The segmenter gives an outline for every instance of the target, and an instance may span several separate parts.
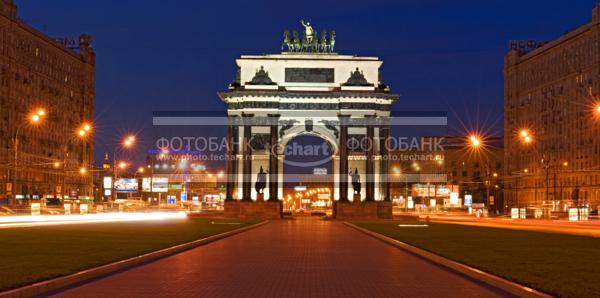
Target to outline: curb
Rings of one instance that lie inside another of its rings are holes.
[[[405,243],[383,235],[360,227],[348,222],[343,223],[348,226],[395,247],[403,250],[422,258],[474,279],[519,297],[553,297],[553,296],[519,284],[469,266],[456,262]]]
[[[59,277],[10,290],[4,292],[0,292],[0,298],[27,297],[32,297],[41,295],[45,293],[63,288],[92,279],[105,276],[120,270],[128,269],[137,265],[148,263],[194,248],[208,244],[267,224],[267,220],[262,222],[238,229],[181,244],[145,254],[116,262],[89,269],[65,276]]]

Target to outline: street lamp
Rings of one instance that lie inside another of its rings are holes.
[[[31,114],[30,114],[28,122],[24,122],[18,126],[15,132],[13,143],[14,164],[13,165],[13,182],[11,186],[12,190],[14,194],[14,203],[16,204],[17,180],[18,161],[19,137],[20,132],[26,124],[32,124],[37,125],[45,118],[46,114],[45,109],[39,109]]]
[[[469,138],[469,142],[472,148],[476,149],[482,146],[482,142],[481,138],[476,135],[472,134]]]
[[[121,169],[125,169],[128,165],[124,162],[120,162],[118,166],[117,166],[116,161],[116,155],[117,151],[116,149],[113,153],[113,175],[112,192],[113,202],[116,198],[115,187],[115,183],[117,179],[117,167]],[[134,145],[136,141],[136,137],[133,135],[128,135],[123,139],[122,143],[122,147],[126,149],[130,149]]]
[[[136,140],[135,136],[131,135],[127,137],[126,137],[123,142],[124,147],[128,148],[132,146],[135,142]]]
[[[528,144],[532,142],[533,140],[532,136],[529,130],[525,129],[521,129],[523,130],[520,130],[519,135],[520,138],[523,143]]]
[[[68,171],[68,162],[67,160],[69,144],[73,142],[73,138],[69,137],[67,139],[67,143],[64,144],[64,149],[62,165],[63,167],[63,175],[61,185],[62,198],[64,201],[65,186],[65,182]],[[92,125],[86,122],[84,122],[79,128],[74,131],[74,136],[79,139],[84,140],[91,134],[92,130]],[[83,163],[81,169],[80,167],[79,172],[83,175],[87,173],[86,165]],[[57,168],[60,166],[60,162],[55,162],[54,166]],[[85,162],[82,158],[82,163]],[[79,161],[76,162],[79,164]]]

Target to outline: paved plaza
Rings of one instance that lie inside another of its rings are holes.
[[[272,221],[263,226],[201,247],[81,285],[56,294],[57,297],[147,297],[151,296],[204,297],[426,297],[491,297],[506,296],[507,294],[486,286],[391,246],[344,225],[340,222],[311,219]]]

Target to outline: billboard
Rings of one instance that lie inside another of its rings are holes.
[[[131,178],[120,178],[115,180],[115,192],[122,193],[132,192],[136,192],[138,189],[138,183],[137,179]]]
[[[103,188],[106,189],[111,189],[112,187],[112,177],[106,176],[108,177],[103,177]]]
[[[468,194],[465,194],[464,199],[464,205],[466,206],[470,206],[474,203],[471,202],[473,202],[472,195]]]
[[[142,183],[142,190],[145,192],[168,192],[168,178],[164,177],[156,177],[152,178],[143,178]],[[152,181],[152,190],[150,186],[150,185]]]

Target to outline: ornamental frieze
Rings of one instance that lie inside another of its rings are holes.
[[[292,103],[282,102],[267,102],[248,101],[244,102],[230,102],[228,105],[228,109],[232,110],[251,109],[268,109],[291,110],[338,110],[342,109],[357,110],[365,110],[388,111],[390,110],[390,105],[373,103],[356,103],[352,102],[342,103],[332,103],[296,102]]]

